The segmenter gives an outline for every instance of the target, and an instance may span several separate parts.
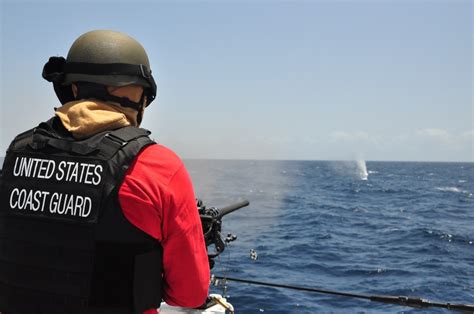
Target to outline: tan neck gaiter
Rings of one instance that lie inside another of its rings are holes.
[[[83,139],[91,136],[97,133],[107,130],[111,130],[127,126],[138,126],[137,119],[137,111],[131,108],[128,108],[95,99],[90,99],[86,100],[80,100],[68,102],[61,107],[57,109],[55,115],[59,117],[62,123],[67,130],[72,133],[73,137],[77,139]]]

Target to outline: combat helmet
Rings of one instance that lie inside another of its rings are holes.
[[[44,79],[53,83],[56,94],[62,104],[74,100],[71,84],[78,86],[78,98],[95,98],[119,102],[122,106],[131,107],[140,111],[145,105],[146,96],[146,107],[156,98],[156,85],[151,72],[149,60],[146,52],[140,43],[133,38],[123,33],[109,30],[95,30],[86,33],[77,38],[70,48],[67,57],[51,57],[44,67],[42,75]],[[127,98],[110,95],[105,86],[123,86],[132,84],[143,86],[144,92],[141,101],[136,103]]]

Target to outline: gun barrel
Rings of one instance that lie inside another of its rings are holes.
[[[227,206],[219,210],[219,214],[217,218],[219,219],[228,214],[232,212],[241,208],[249,205],[249,201],[248,200],[244,200],[244,201],[239,202],[232,205]]]

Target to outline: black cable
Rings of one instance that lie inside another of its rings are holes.
[[[447,308],[445,309],[474,313],[474,305],[464,304],[439,303],[430,301],[420,298],[414,298],[403,296],[374,296],[359,294],[336,291],[323,289],[298,286],[266,282],[251,280],[227,277],[219,276],[213,276],[217,279],[265,286],[311,292],[319,293],[342,296],[369,300],[374,302],[378,302],[403,306],[416,307],[418,308],[423,307],[436,307]]]
[[[219,276],[213,276],[217,279],[226,280],[237,282],[260,285],[265,286],[283,288],[304,291],[320,293],[336,295],[349,297],[366,299],[370,300],[370,296],[357,294],[327,290],[305,287],[291,285],[272,283],[243,279],[227,277]]]

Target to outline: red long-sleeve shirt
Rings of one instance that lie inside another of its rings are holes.
[[[119,192],[119,201],[125,217],[134,225],[160,242],[163,248],[163,256],[164,300],[171,305],[187,307],[196,307],[203,304],[208,294],[210,275],[207,253],[205,247],[201,223],[197,210],[195,197],[190,177],[184,165],[177,155],[162,145],[157,144],[148,146],[140,152],[128,170]]]

